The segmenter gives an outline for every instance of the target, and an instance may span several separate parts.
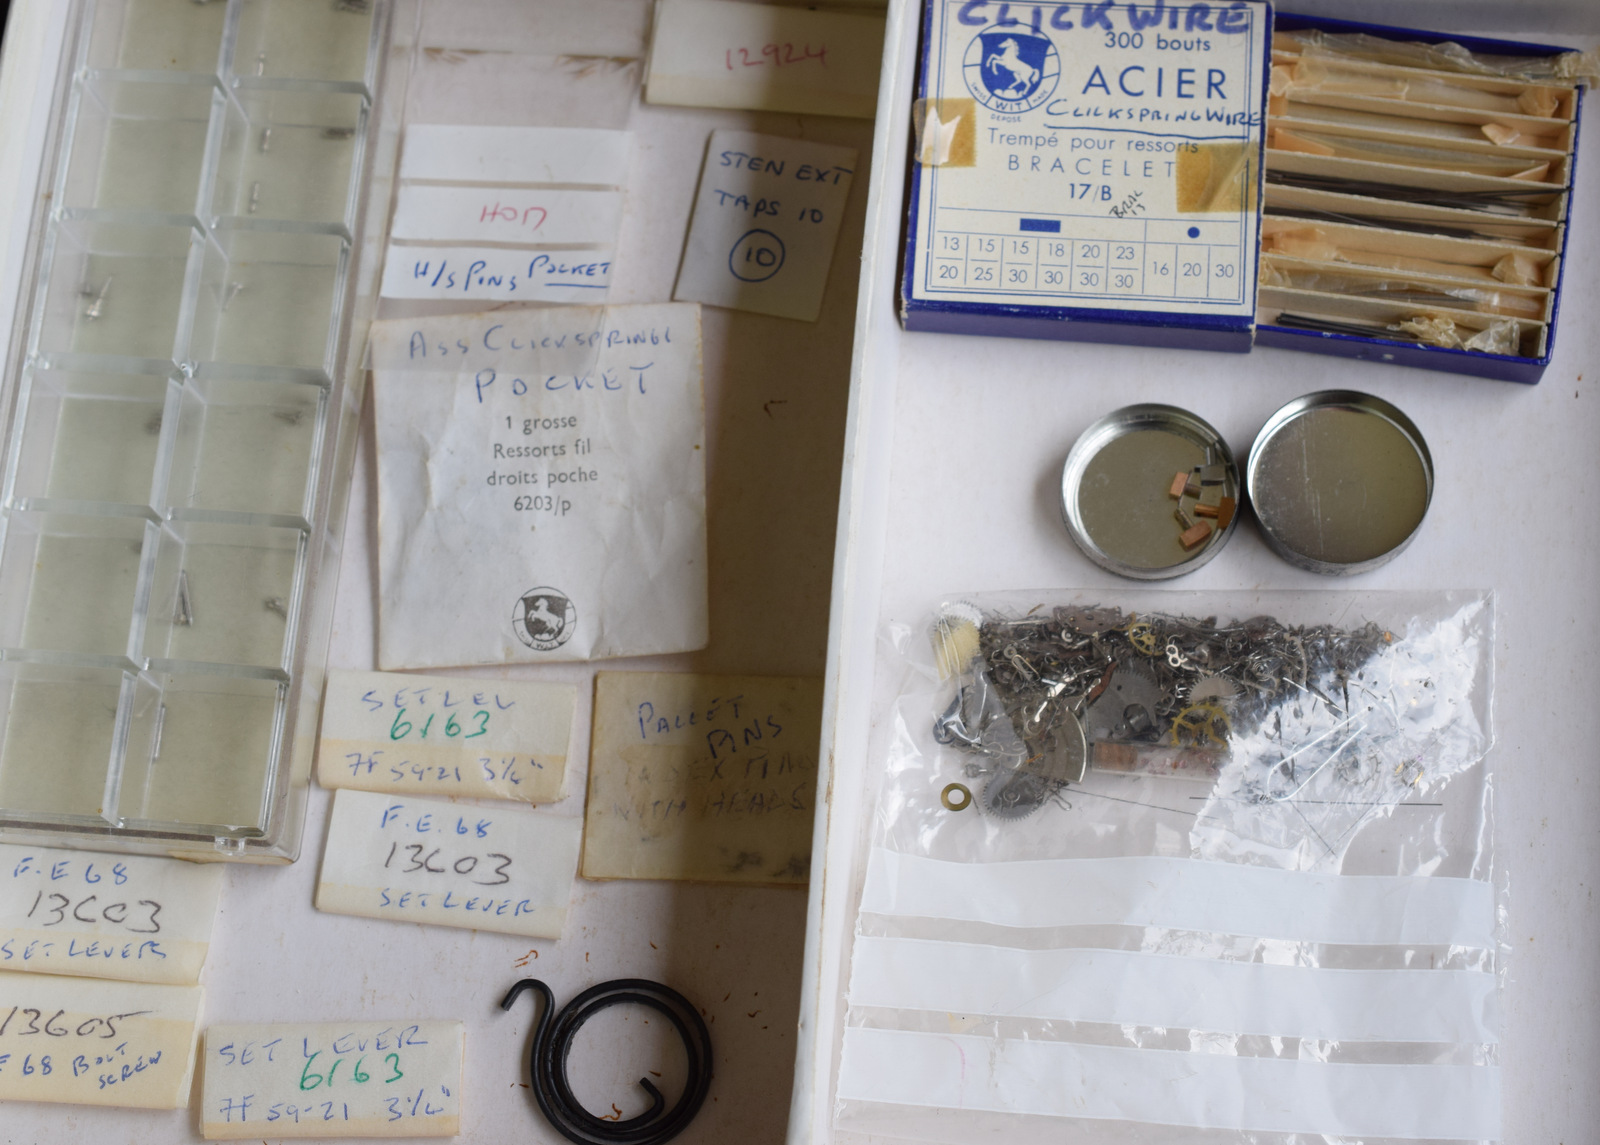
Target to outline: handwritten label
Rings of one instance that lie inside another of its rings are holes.
[[[573,685],[502,680],[480,680],[337,670],[329,672],[318,758],[319,778],[323,786],[412,795],[461,795],[545,803],[563,798],[576,693]]]
[[[319,910],[365,917],[441,925],[536,937],[559,938],[564,924],[579,852],[582,821],[518,808],[492,809],[341,789],[335,796],[315,902]]]
[[[195,1028],[203,991],[199,987],[138,984],[32,974],[0,973],[0,1099],[174,1110],[188,1104],[194,1060]]]
[[[414,125],[407,129],[391,244],[386,256],[381,293],[389,298],[589,303],[606,298],[621,215],[621,190],[627,175],[629,139],[627,132],[563,128]]]
[[[479,184],[572,184],[621,187],[627,182],[629,139],[628,132],[577,128],[415,124],[407,126],[399,175],[402,180],[446,181]]]
[[[526,190],[510,188],[446,186],[407,184],[399,189],[391,232],[393,239],[461,242],[610,247],[615,243],[622,210],[622,195],[613,191]]]
[[[21,971],[174,984],[196,984],[208,950],[224,873],[220,866],[149,857],[106,855],[77,851],[0,845],[0,971]]]
[[[201,1131],[207,1140],[277,1138],[454,1136],[460,1132],[461,1092],[464,1028],[459,1020],[412,1023],[367,1022],[212,1026],[205,1034]]]
[[[386,669],[580,659],[688,651],[703,647],[708,637],[703,416],[698,307],[679,304],[605,308],[548,308],[373,323],[372,342],[378,457],[379,549],[379,662]]]
[[[389,250],[384,269],[382,291],[383,297],[415,299],[462,299],[508,301],[576,302],[587,303],[604,298],[611,279],[612,256],[609,250],[538,252],[480,247],[428,247],[393,245]]]
[[[814,48],[808,43],[798,47],[792,43],[766,43],[756,50],[746,47],[726,49],[725,64],[729,72],[741,68],[770,66],[779,67],[811,63],[825,67],[827,54],[825,46]]]
[[[767,884],[804,884],[809,877],[823,681],[809,678],[700,676],[689,673],[603,673],[597,674],[583,873],[587,878],[653,878]]]
[[[815,11],[794,7],[711,0],[662,0],[658,5],[645,90],[648,103],[795,112],[868,118],[874,117],[885,25],[883,17]]]
[[[673,298],[810,321],[817,319],[858,155],[853,149],[747,132],[714,131],[700,180],[691,229]]]

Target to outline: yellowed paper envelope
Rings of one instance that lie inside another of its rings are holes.
[[[648,878],[770,884],[805,884],[809,875],[823,681],[812,678],[707,676],[677,673],[598,673],[582,874],[589,878]]]

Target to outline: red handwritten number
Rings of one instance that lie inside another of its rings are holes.
[[[532,231],[539,229],[548,216],[546,208],[535,206],[524,207],[520,210],[513,205],[505,205],[498,202],[492,205],[485,204],[480,211],[480,222],[508,222],[514,225],[531,226]]]
[[[813,49],[809,44],[798,47],[792,43],[786,42],[781,44],[769,43],[755,49],[744,47],[725,51],[725,69],[735,70],[734,55],[739,54],[739,67],[760,67],[769,64],[776,67],[812,62],[826,66],[826,45]]]

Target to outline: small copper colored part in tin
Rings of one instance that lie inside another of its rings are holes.
[[[1212,527],[1209,522],[1202,521],[1181,534],[1179,538],[1180,542],[1186,550],[1193,549],[1206,540],[1211,535]]]
[[[1191,476],[1186,472],[1179,472],[1174,478],[1169,490],[1169,496],[1175,499],[1181,498],[1184,494]]]

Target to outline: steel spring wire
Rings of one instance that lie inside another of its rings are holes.
[[[712,1074],[712,1050],[708,1028],[692,1004],[678,992],[662,984],[642,979],[617,979],[585,989],[556,1014],[553,993],[543,981],[529,978],[516,982],[500,1004],[508,1011],[522,993],[532,988],[543,1000],[529,1055],[530,1082],[539,1107],[551,1126],[577,1145],[659,1145],[678,1135],[696,1115],[708,1092]],[[664,1015],[677,1031],[686,1051],[687,1071],[683,1094],[669,1110],[664,1097],[647,1077],[639,1083],[652,1100],[649,1110],[625,1121],[598,1118],[578,1103],[567,1077],[567,1063],[575,1037],[585,1022],[607,1007],[630,1003],[646,1006]]]

